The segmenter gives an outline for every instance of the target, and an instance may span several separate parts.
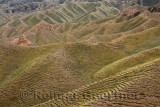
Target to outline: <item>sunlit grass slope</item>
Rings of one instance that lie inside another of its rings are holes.
[[[50,99],[37,99],[37,100],[33,98],[24,100],[23,99],[19,97],[18,93],[22,91],[29,90],[27,91],[33,92],[33,90],[36,90],[41,87],[41,91],[47,92],[51,90],[58,92],[65,93],[71,90],[75,89],[93,82],[95,80],[93,80],[91,75],[103,66],[116,60],[123,56],[124,54],[125,53],[120,50],[112,49],[107,47],[103,45],[93,46],[95,45],[75,44],[71,44],[73,43],[69,44],[62,44],[57,47],[55,51],[48,51],[52,53],[50,53],[45,56],[39,55],[39,54],[43,54],[42,53],[38,51],[38,57],[34,59],[32,58],[23,65],[23,62],[20,67],[20,68],[15,69],[15,73],[8,75],[4,76],[7,80],[10,79],[6,77],[10,77],[11,79],[10,81],[4,81],[0,88],[2,97],[1,97],[0,101],[4,103],[0,103],[1,106],[10,105],[23,106],[27,106],[32,105],[43,102],[48,100]],[[19,63],[24,60],[24,58],[30,59],[26,56],[25,56],[18,58]],[[5,98],[4,93],[8,95],[11,97],[6,97]],[[17,99],[13,101],[12,98],[14,97],[18,98]],[[16,75],[16,78],[14,78],[16,73],[20,75]],[[54,44],[49,46],[54,47]],[[31,48],[30,48],[28,49],[35,50]],[[13,70],[7,70],[9,71],[7,72],[11,71]],[[20,101],[22,103],[17,103]],[[13,81],[12,79],[13,77],[14,79]],[[112,56],[109,55],[112,54]],[[15,67],[14,64],[13,67]],[[97,63],[100,62],[102,63]]]
[[[159,78],[159,53],[159,40],[160,33],[159,30],[159,24],[158,26],[133,34],[124,35],[117,39],[114,39],[110,45],[113,45],[119,47],[119,49],[123,51],[123,56],[121,57],[116,61],[108,63],[100,69],[90,75],[92,79],[92,81],[97,81],[92,84],[88,85],[87,85],[74,91],[71,91],[63,96],[67,96],[67,98],[74,93],[75,94],[77,95],[78,99],[74,99],[60,100],[62,99],[57,100],[53,99],[41,104],[37,105],[38,106],[71,106],[75,106],[90,105],[94,106],[99,104],[99,102],[103,104],[103,102],[109,102],[113,105],[115,104],[116,100],[111,101],[106,98],[106,100],[105,101],[101,102],[101,100],[96,101],[91,98],[90,97],[86,99],[83,95],[87,93],[88,97],[89,96],[93,95],[90,93],[95,93],[99,95],[100,96],[104,94],[104,93],[108,95],[109,94],[114,95],[115,92],[123,92],[129,93],[133,91],[140,95],[142,93],[147,96],[150,97],[150,95],[154,96],[158,95],[159,91],[157,89],[155,85],[157,84],[158,86]],[[159,105],[159,98],[154,98],[150,104],[147,99],[143,98],[146,101],[139,100],[138,102],[135,98],[135,103],[130,104],[130,106],[137,105],[137,104],[146,106],[149,105]],[[126,105],[125,101],[131,102],[131,100],[127,99],[129,100],[119,100],[119,102],[117,105],[121,104],[122,105]],[[152,88],[147,85],[148,84],[147,80],[149,77],[151,83],[152,82],[156,81],[152,86],[151,84]],[[157,93],[153,93],[152,91],[145,91],[145,87],[147,89],[151,88],[153,90],[157,90]],[[77,57],[81,56],[81,54],[75,54]],[[102,62],[97,60],[98,64],[97,65]],[[104,103],[104,107],[105,106],[109,103]],[[138,91],[139,89],[144,90],[142,91]],[[132,87],[136,85],[136,88]],[[97,52],[101,53],[100,51]],[[113,54],[109,55],[112,56]],[[90,62],[94,62],[94,59],[93,61]],[[94,71],[95,69],[91,70]],[[89,61],[88,58],[87,61]],[[140,84],[143,83],[145,84]]]
[[[8,81],[10,81],[15,78],[22,73],[27,72],[27,68],[28,69],[34,65],[34,64],[45,56],[49,54],[50,52],[54,51],[57,46],[56,45],[51,47],[50,46],[34,47],[21,47],[13,46],[7,45],[9,46],[2,46],[0,47],[1,57],[0,55],[2,61],[1,64],[1,72],[0,83],[2,84]]]
[[[145,98],[145,95],[150,98],[152,97],[150,95],[154,96],[158,95],[159,91],[158,91],[155,85],[160,85],[156,82],[159,82],[159,68],[160,62],[159,64],[159,59],[152,61],[126,70],[116,74],[115,75],[110,77],[94,83],[83,87],[71,92],[64,94],[63,100],[57,98],[57,99],[50,100],[47,102],[34,106],[35,107],[41,107],[48,106],[46,107],[57,106],[63,106],[67,107],[74,106],[80,106],[84,105],[85,106],[89,105],[95,106],[99,104],[100,103],[104,104],[104,106],[111,105],[123,105],[127,106],[125,102],[130,102],[129,104],[130,106],[137,105],[159,105],[159,98],[155,98],[151,99],[151,103],[148,98]],[[132,99],[114,99],[116,92],[116,94],[121,92],[121,94],[134,94],[132,93],[136,91],[136,95],[144,95],[139,97],[137,96],[135,100],[134,96]],[[152,89],[146,84],[151,84],[153,91],[156,88],[157,92],[155,94],[154,92],[150,90],[145,90],[145,88],[148,89]],[[113,96],[112,99],[109,99],[108,96]],[[76,99],[75,97],[74,100],[72,95],[76,95]],[[131,87],[133,86],[138,86],[136,87]],[[104,102],[109,102],[109,104]],[[141,99],[145,99],[146,100],[141,100]],[[150,81],[147,80],[149,79]],[[140,89],[142,90],[137,90]],[[102,98],[102,103],[101,101]],[[115,103],[118,102],[120,103]],[[87,103],[88,103],[90,104],[86,104]],[[96,103],[95,105],[93,104]]]
[[[91,88],[84,90],[89,91],[95,90],[93,92],[97,91],[99,95],[103,92],[108,93],[108,89],[113,89],[111,88],[107,88],[108,86],[117,88],[116,87],[122,83],[127,83],[131,80],[125,77],[121,77],[115,76],[122,73],[134,71],[133,75],[128,77],[132,79],[131,82],[134,78],[134,74],[136,76],[140,74],[144,75],[145,71],[146,71],[145,66],[149,65],[153,62],[159,60],[159,46],[157,42],[152,42],[152,39],[157,38],[156,40],[159,41],[159,32],[157,29],[160,27],[158,26],[145,31],[136,34],[132,34],[127,36],[123,36],[117,39],[115,43],[100,43],[96,44],[92,43],[65,43],[58,45],[56,49],[50,53],[43,57],[38,55],[41,58],[36,63],[34,59],[26,62],[31,64],[27,71],[18,76],[14,80],[7,82],[2,85],[0,89],[3,93],[1,94],[2,98],[0,99],[3,103],[1,104],[2,106],[7,105],[26,106],[33,105],[47,101],[49,99],[36,99],[32,98],[24,100],[17,95],[22,91],[29,90],[27,91],[32,92],[38,88],[41,88],[41,91],[45,92],[49,92],[51,90],[62,93],[66,93],[76,89],[81,90],[78,92],[83,93],[80,87],[88,85],[95,83],[100,85],[91,85]],[[103,87],[103,84],[99,81],[103,79],[112,78],[112,76],[117,78],[117,82],[106,82],[109,80],[106,80],[105,84],[108,83],[107,87],[104,87],[100,92],[94,87]],[[70,105],[80,104],[81,105],[86,103],[85,99],[82,98],[77,102],[69,104]],[[139,37],[140,33],[146,33],[144,36],[140,36]],[[142,39],[142,37],[145,38],[142,42],[137,41]],[[55,45],[46,45],[50,47],[55,47]],[[22,61],[25,56],[24,56],[21,58],[17,58]],[[64,106],[63,102],[59,101],[58,105],[62,103]],[[10,96],[5,98],[4,94]],[[134,40],[137,44],[132,44]],[[127,73],[127,75],[131,75],[133,73]],[[12,98],[17,98],[16,100],[12,100]],[[27,48],[32,50],[30,46]],[[22,68],[19,72],[23,72]],[[125,65],[126,62],[130,62],[129,63]],[[131,39],[137,37],[137,39]],[[16,103],[20,101],[22,103]],[[109,68],[106,70],[107,66]],[[147,71],[149,69],[147,66]],[[144,69],[144,71],[140,69]],[[137,72],[140,70],[141,72]]]

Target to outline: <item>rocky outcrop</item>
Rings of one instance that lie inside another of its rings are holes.
[[[23,36],[19,37],[17,44],[20,45],[32,44],[30,42],[30,41],[25,38],[25,35],[21,35]]]
[[[23,35],[8,42],[9,44],[16,45],[28,45],[32,43],[27,39],[26,38],[24,34]]]
[[[152,6],[147,9],[151,12],[160,12],[160,4],[158,4],[153,6]]]

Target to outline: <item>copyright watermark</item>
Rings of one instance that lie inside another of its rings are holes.
[[[24,91],[20,93],[20,97],[23,99],[27,99],[29,96],[30,95],[28,91]]]
[[[20,93],[20,97],[24,100],[29,99],[38,99],[36,100],[40,99],[38,100],[43,99],[50,99],[61,100],[65,100],[86,99],[86,100],[93,99],[138,99],[139,97],[140,96],[135,93],[119,93],[121,92],[117,93],[117,92],[111,94],[107,93],[103,93],[101,94],[93,92],[87,91],[80,94],[72,92],[65,94],[57,92],[51,91],[53,90],[49,91],[46,92],[37,90],[35,91],[30,92],[28,91],[23,91]]]

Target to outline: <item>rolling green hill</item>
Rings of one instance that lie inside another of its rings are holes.
[[[44,12],[29,13],[23,17],[21,15],[16,19],[0,27],[0,79],[0,107],[27,107],[31,106],[36,107],[74,107],[85,106],[98,107],[115,106],[119,107],[124,106],[128,107],[133,106],[160,106],[160,99],[159,95],[160,81],[160,27],[159,12],[147,10],[151,7],[145,7],[136,5],[125,9],[119,13],[119,10],[114,7],[108,5],[104,2],[81,2],[77,3],[71,3],[63,4],[58,7],[54,7]],[[55,96],[51,96],[51,94],[59,94]],[[125,94],[122,97],[121,94]]]

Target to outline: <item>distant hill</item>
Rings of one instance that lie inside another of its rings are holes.
[[[57,5],[58,0],[57,2],[53,0],[54,1],[50,0],[0,0],[0,7],[2,10],[3,11],[7,13],[23,12],[36,10],[37,9],[49,8],[55,5],[56,3]]]
[[[0,0],[0,9],[4,12],[8,13],[23,12],[37,10],[42,10],[50,8],[57,5],[71,2],[98,2],[102,1],[106,2],[110,5],[112,5],[119,9],[123,9],[129,6],[133,6],[133,5],[137,4],[145,6],[149,6],[160,3],[160,0]]]
[[[43,21],[50,24],[56,24],[66,22],[85,22],[87,21],[99,19],[113,16],[118,14],[120,10],[111,5],[109,5],[105,2],[69,2],[71,3],[62,4],[58,6],[55,6],[51,8],[44,11],[38,11],[26,13],[5,14],[4,12],[4,15],[10,16],[5,19],[5,21],[2,21],[3,25],[12,27],[22,25],[27,25],[31,26],[35,25],[40,22]],[[4,20],[5,17],[2,16],[1,18]]]
[[[20,44],[17,42],[23,38],[24,42],[29,40],[31,42],[25,42],[29,45],[42,45],[52,43],[56,43],[79,42],[85,42],[90,43],[103,42],[107,42],[112,40],[124,34],[121,32],[126,32],[127,34],[135,32],[135,33],[140,31],[157,25],[159,22],[158,20],[160,19],[159,12],[160,6],[158,5],[150,6],[148,7],[136,5],[125,9],[119,13],[117,9],[112,7],[112,8],[107,5],[98,3],[78,3],[80,4],[71,3],[62,5],[56,10],[53,8],[43,13],[32,14],[26,17],[13,20],[7,25],[2,25],[0,31],[0,37],[1,43]],[[90,5],[92,7],[89,9],[87,9],[86,5]],[[107,12],[103,11],[106,10]]]

